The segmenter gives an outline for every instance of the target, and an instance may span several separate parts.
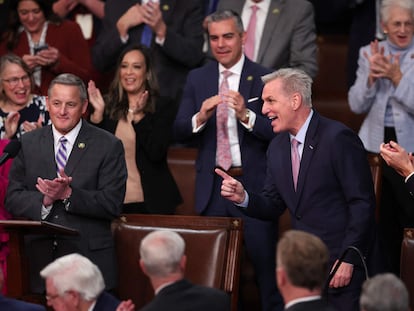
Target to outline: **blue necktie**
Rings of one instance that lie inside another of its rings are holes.
[[[151,28],[147,25],[145,25],[141,36],[141,44],[146,45],[144,46],[150,47],[152,38],[152,32]]]

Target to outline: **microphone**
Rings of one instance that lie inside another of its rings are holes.
[[[11,140],[5,147],[3,151],[3,153],[0,157],[0,165],[3,165],[8,159],[13,158],[16,156],[19,151],[21,147],[21,145],[20,141],[16,140]]]

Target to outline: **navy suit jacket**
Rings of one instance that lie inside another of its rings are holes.
[[[265,185],[262,196],[249,192],[250,199],[247,211],[249,215],[265,219],[276,218],[287,208],[290,213],[293,228],[312,233],[320,237],[326,244],[330,252],[331,262],[339,258],[343,251],[349,246],[356,246],[367,256],[369,246],[373,239],[375,199],[372,177],[364,148],[358,136],[351,130],[338,122],[322,117],[315,111],[310,123],[306,134],[298,179],[297,191],[295,192],[292,178],[290,137],[287,132],[280,133],[269,146],[268,155],[268,168]],[[344,260],[356,264],[361,264],[352,253]]]
[[[127,172],[122,142],[106,131],[84,122],[76,139],[65,168],[65,173],[73,178],[71,183],[72,193],[70,199],[70,205],[66,211],[61,200],[55,202],[46,220],[61,225],[70,227],[78,230],[80,236],[35,236],[27,242],[27,250],[30,260],[31,290],[36,293],[44,291],[44,282],[39,275],[39,271],[56,258],[70,253],[77,252],[87,257],[99,267],[104,277],[107,289],[115,288],[117,280],[116,265],[113,236],[111,230],[111,221],[120,215],[125,194]],[[9,183],[5,205],[9,212],[14,216],[40,221],[43,196],[36,188],[37,178],[53,179],[57,177],[52,127],[50,125],[23,135],[21,139],[22,145],[20,152],[13,161],[9,176]]]
[[[2,295],[0,295],[0,310],[15,311],[46,311],[45,307],[44,306],[26,302],[15,299],[9,298]]]
[[[115,311],[118,306],[121,302],[116,298],[110,294],[104,291],[99,295],[95,305],[93,309],[93,311]]]
[[[215,163],[216,159],[216,117],[215,112],[200,132],[193,133],[191,119],[200,109],[204,100],[218,94],[219,82],[218,62],[213,61],[200,68],[195,69],[189,73],[174,127],[176,138],[183,141],[193,139],[198,148],[198,156],[196,162],[196,184],[195,207],[200,214],[206,207],[213,189]],[[243,171],[242,181],[250,188],[259,191],[263,183],[266,170],[266,152],[269,142],[274,136],[269,120],[261,114],[262,104],[261,95],[263,87],[261,77],[270,71],[246,58],[245,59],[240,79],[239,92],[244,98],[246,107],[256,113],[256,120],[252,132],[248,130],[238,122],[238,135],[240,147]],[[248,104],[247,99],[256,98],[258,99]]]
[[[215,288],[211,288],[190,283],[187,279],[183,279],[165,287],[159,292],[149,304],[140,309],[140,311],[161,311],[165,310],[174,311],[190,311],[194,310],[201,311],[230,311],[230,297],[226,293]]]
[[[411,176],[407,181],[406,185],[408,189],[412,196],[413,194],[414,196],[414,176]]]

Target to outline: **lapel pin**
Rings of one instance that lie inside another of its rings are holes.
[[[162,7],[163,12],[164,11],[168,11],[169,9],[169,5],[168,4],[164,4]]]
[[[253,80],[253,76],[249,75],[247,78],[247,81],[252,81]]]
[[[280,13],[279,9],[278,8],[274,8],[276,9],[273,9],[272,13],[275,14],[275,15]]]
[[[309,148],[313,150],[315,148],[311,145],[309,145]]]
[[[84,144],[86,143],[80,142],[82,143],[78,143],[78,148],[80,149],[84,149],[86,145]]]

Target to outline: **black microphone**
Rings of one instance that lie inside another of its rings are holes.
[[[20,141],[16,140],[11,140],[5,147],[3,151],[3,153],[0,157],[0,165],[4,164],[8,159],[13,158],[16,156],[19,151],[21,147],[21,145]]]

